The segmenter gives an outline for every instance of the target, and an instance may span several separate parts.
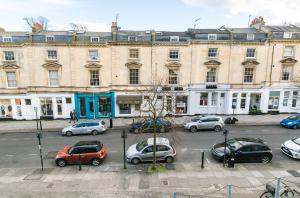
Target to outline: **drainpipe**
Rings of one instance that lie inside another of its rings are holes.
[[[273,44],[272,50],[271,63],[270,77],[270,81],[269,84],[271,88],[272,82],[272,73],[274,65],[273,66],[274,59],[273,61],[274,55],[274,49],[276,45],[277,44]]]

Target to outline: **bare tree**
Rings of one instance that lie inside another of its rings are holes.
[[[86,26],[82,24],[71,23],[69,24],[70,26],[72,31],[77,32],[86,32],[87,31],[87,27]]]
[[[48,24],[49,20],[46,17],[40,16],[36,18],[30,17],[26,17],[22,19],[25,20],[25,21],[29,28],[34,29],[35,24],[37,23],[41,25],[42,26],[42,30],[47,30],[48,28]]]

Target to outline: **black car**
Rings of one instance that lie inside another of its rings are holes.
[[[130,132],[137,133],[153,132],[154,130],[154,123],[152,119],[146,119],[140,122],[132,123],[131,127],[129,130]],[[171,130],[172,129],[172,125],[171,122],[161,117],[156,119],[157,132],[167,132]]]
[[[271,149],[265,144],[263,140],[254,138],[235,138],[227,141],[226,152],[226,159],[233,157],[235,162],[258,162],[267,163],[271,162],[273,156],[272,153]],[[222,143],[215,144],[211,150],[212,156],[218,161],[223,162],[224,158],[224,142]]]

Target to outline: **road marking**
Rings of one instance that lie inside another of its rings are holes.
[[[39,155],[37,154],[29,154],[27,155],[34,156]]]
[[[11,157],[15,156],[16,155],[11,155],[7,154],[4,156]]]
[[[198,148],[195,148],[190,150],[199,151],[207,151],[211,149]]]
[[[207,163],[210,164],[210,159],[209,161],[207,157],[206,159]]]
[[[113,153],[119,152],[115,150],[112,150],[108,152]]]

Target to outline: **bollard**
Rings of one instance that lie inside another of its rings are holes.
[[[274,198],[280,198],[280,177],[276,178],[276,185]]]
[[[202,155],[201,164],[201,168],[204,168],[204,152],[202,150]]]
[[[79,154],[78,158],[79,156],[79,171],[83,170],[82,169],[81,159],[81,155]]]
[[[110,112],[110,120],[109,118],[110,122],[110,128],[113,128],[113,123],[112,114]]]
[[[176,198],[176,192],[173,193],[173,198]]]

